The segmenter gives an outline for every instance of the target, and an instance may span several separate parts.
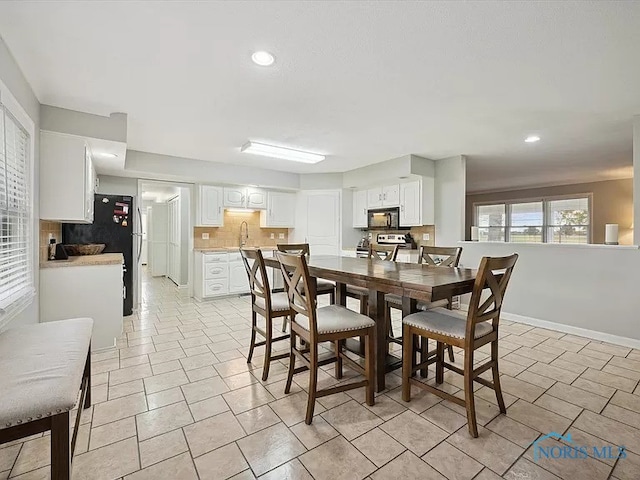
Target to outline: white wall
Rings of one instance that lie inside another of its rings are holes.
[[[190,250],[189,241],[192,236],[190,226],[190,189],[185,187],[180,187],[180,217],[181,225],[180,229],[181,239],[180,238],[181,243],[180,247],[181,251],[180,268],[180,285],[187,285],[189,282],[189,256]]]
[[[634,205],[633,222],[634,226],[633,241],[634,245],[640,245],[640,114],[633,117],[633,173],[634,177],[633,190],[634,191],[633,198]]]
[[[637,289],[640,284],[640,250],[633,247],[612,247],[601,245],[575,246],[566,245],[460,242],[463,249],[461,263],[464,267],[477,268],[483,256],[506,256],[515,252],[520,255],[505,297],[503,318],[530,323],[551,322],[558,325],[542,325],[582,335],[594,337],[616,343],[621,343],[640,348],[640,296]],[[594,335],[596,331],[607,335]]]
[[[126,143],[127,137],[127,114],[123,113],[113,113],[108,117],[101,116],[47,105],[41,105],[40,109],[41,125],[42,129],[86,137],[102,139]]]
[[[447,246],[454,245],[459,241],[464,239],[465,219],[466,179],[466,160],[463,155],[435,161],[435,211],[436,245],[441,246]]]
[[[125,169],[122,176],[135,177],[143,179],[168,180],[183,182],[244,185],[255,184],[266,187],[289,189],[299,189],[299,175],[292,173],[226,163],[214,162],[191,159],[127,150]]]
[[[1,37],[0,40],[0,80],[8,89],[34,123],[35,131],[35,146],[33,154],[34,158],[34,188],[32,194],[34,219],[33,226],[33,236],[34,242],[33,251],[36,295],[32,303],[28,306],[9,323],[11,327],[24,324],[35,323],[39,322],[39,271],[38,267],[39,251],[38,243],[39,239],[39,139],[40,120],[39,115],[40,104],[31,87],[25,78]]]
[[[138,196],[138,182],[137,178],[117,177],[118,176],[98,175],[98,186],[97,193],[105,195],[121,195]]]

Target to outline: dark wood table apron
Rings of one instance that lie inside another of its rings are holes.
[[[307,261],[311,276],[334,281],[337,287],[336,302],[341,305],[346,305],[346,285],[354,285],[369,289],[369,315],[376,323],[376,377],[377,381],[376,392],[385,390],[385,379],[387,356],[384,294],[393,293],[403,297],[403,317],[416,311],[417,300],[434,301],[472,292],[477,270],[460,268],[438,267],[419,264],[386,261],[373,259],[332,256],[310,256]],[[279,269],[279,263],[275,257],[265,257],[266,266]]]

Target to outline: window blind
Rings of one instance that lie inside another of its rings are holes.
[[[29,149],[30,141],[29,134],[5,106],[0,101],[0,314],[7,313],[23,300],[30,297],[34,290],[33,277],[31,210],[29,159]]]

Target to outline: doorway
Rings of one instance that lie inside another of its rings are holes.
[[[140,220],[142,233],[139,260],[139,265],[144,276],[154,278],[165,278],[170,281],[185,295],[192,296],[192,278],[193,224],[193,200],[194,190],[192,184],[151,180],[140,180],[138,184],[139,198],[141,198],[141,210]]]

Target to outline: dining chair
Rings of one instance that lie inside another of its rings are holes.
[[[418,259],[418,264],[424,264],[432,266],[445,267],[457,267],[462,253],[462,247],[447,247],[421,246],[419,250]],[[385,297],[385,318],[388,325],[388,343],[402,344],[402,338],[394,335],[391,318],[391,308],[402,310],[402,296],[388,293]],[[425,302],[421,301],[417,302],[417,309],[423,311],[435,308],[444,307],[450,310],[452,309],[452,296],[448,298],[439,300],[432,302]],[[431,356],[435,355],[436,351],[427,352],[428,342],[422,342],[421,345],[423,355]],[[450,362],[455,362],[452,345],[446,345]]]
[[[255,347],[265,346],[264,364],[262,376],[263,381],[267,381],[271,361],[289,357],[288,353],[272,355],[272,343],[289,339],[289,334],[273,337],[273,319],[283,317],[283,322],[292,314],[286,292],[273,293],[270,287],[263,255],[259,249],[251,248],[241,248],[241,254],[248,276],[251,296],[252,314],[252,329],[250,345],[247,363],[251,362]],[[265,317],[265,328],[263,329],[257,324],[257,315]],[[265,340],[256,343],[256,333],[261,335]]]
[[[404,401],[409,402],[411,398],[411,385],[415,385],[443,398],[454,402],[466,408],[468,428],[473,438],[478,436],[473,385],[474,381],[494,390],[500,412],[507,413],[500,385],[498,358],[498,329],[502,305],[507,286],[512,274],[518,255],[514,254],[507,257],[483,257],[474,284],[466,320],[443,308],[438,308],[411,314],[403,318],[403,346],[402,397]],[[436,384],[442,384],[444,380],[444,368],[464,376],[464,399],[457,397],[435,387],[411,378],[414,372],[427,366],[432,363],[436,363]],[[415,335],[432,339],[437,342],[437,353],[433,358],[422,359],[419,365],[413,365],[413,340]],[[458,346],[464,350],[464,361],[462,369],[444,361],[444,344]],[[491,355],[488,361],[474,368],[474,352],[479,348],[490,343]],[[487,380],[479,375],[489,370],[492,370],[492,381]]]
[[[310,425],[312,421],[316,398],[365,386],[365,400],[368,405],[374,405],[375,362],[375,322],[366,315],[362,315],[336,304],[321,307],[317,307],[317,297],[315,289],[315,283],[310,275],[305,254],[298,255],[276,252],[284,279],[291,311],[290,348],[290,360],[285,395],[290,392],[294,374],[309,370],[310,376],[305,424]],[[364,380],[335,386],[320,390],[317,389],[317,379],[319,367],[335,362],[335,375],[337,379],[342,378],[343,362],[356,372],[365,376]],[[366,337],[365,346],[364,367],[347,356],[344,350],[345,340],[353,337]],[[335,349],[325,358],[319,359],[319,343],[332,342]],[[296,341],[297,336],[305,342],[299,349]],[[296,359],[303,365],[296,368]]]
[[[317,295],[322,295],[326,294],[330,295],[330,303],[335,304],[336,286],[334,282],[324,279],[319,278],[316,280],[317,290]],[[310,248],[308,243],[304,243],[300,244],[278,244],[277,247],[278,251],[286,253],[310,255]]]
[[[398,251],[398,245],[369,244],[368,258],[396,262]],[[359,300],[360,304],[360,314],[366,315],[368,312],[368,295],[369,291],[365,288],[351,285],[347,285],[346,290],[346,297],[353,298]]]

